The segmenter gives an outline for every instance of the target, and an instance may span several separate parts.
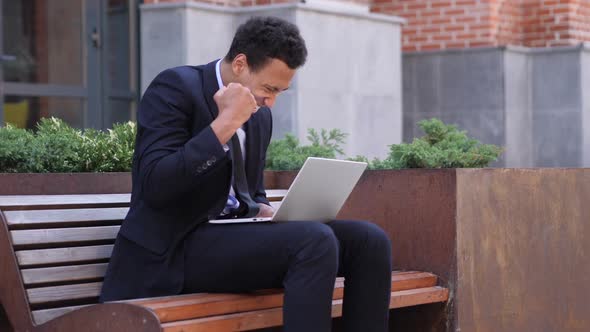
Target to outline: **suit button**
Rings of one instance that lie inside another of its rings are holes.
[[[214,162],[212,160],[208,160],[206,163],[207,166],[209,166],[213,165]]]
[[[213,162],[217,161],[216,160],[216,157],[212,157],[211,160]]]

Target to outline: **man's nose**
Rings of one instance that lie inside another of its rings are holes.
[[[274,96],[270,97],[266,97],[264,100],[264,105],[270,108],[272,108],[276,100],[276,97]]]

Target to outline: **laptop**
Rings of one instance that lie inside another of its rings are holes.
[[[301,168],[279,207],[271,218],[245,218],[209,220],[209,223],[222,224],[257,222],[302,221],[326,221],[334,220],[366,168],[368,163],[312,157],[309,157]]]

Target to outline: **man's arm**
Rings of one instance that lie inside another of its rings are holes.
[[[193,105],[187,93],[188,89],[179,73],[172,70],[166,70],[156,77],[145,93],[139,106],[138,119],[138,138],[136,144],[136,156],[138,164],[138,179],[141,183],[143,196],[150,204],[161,205],[176,199],[192,189],[224,160],[227,156],[211,126],[206,127],[201,131],[191,138],[191,114]],[[199,110],[194,110],[194,116],[199,116]]]
[[[238,84],[232,83],[218,91],[214,97],[219,110],[217,118],[200,132],[191,138],[192,116],[207,116],[208,110],[196,109],[188,95],[188,90],[196,88],[188,86],[179,73],[174,70],[166,70],[153,81],[141,101],[138,117],[138,138],[136,146],[139,166],[139,180],[142,185],[142,192],[146,200],[155,206],[162,205],[179,198],[187,192],[194,188],[228,157],[222,147],[242,124],[248,120],[255,108],[256,102],[248,89]]]

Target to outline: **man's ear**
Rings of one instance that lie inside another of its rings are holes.
[[[234,58],[232,62],[232,70],[234,75],[236,76],[240,76],[248,67],[247,58],[245,54],[240,53],[235,57]]]

